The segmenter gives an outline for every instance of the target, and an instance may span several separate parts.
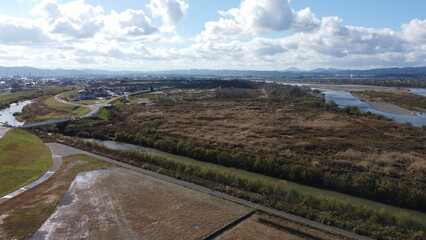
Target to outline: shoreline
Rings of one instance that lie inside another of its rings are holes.
[[[392,114],[402,115],[411,116],[417,116],[416,112],[415,111],[411,111],[407,109],[391,104],[383,102],[367,102],[371,107],[372,108],[376,110]]]

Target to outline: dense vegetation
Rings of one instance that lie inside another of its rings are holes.
[[[42,176],[50,167],[52,163],[51,154],[49,149],[38,137],[20,129],[12,129],[0,140],[0,196],[10,193],[35,180]]]
[[[321,199],[299,193],[294,191],[290,191],[286,189],[285,185],[277,184],[270,184],[263,182],[235,176],[229,173],[224,173],[210,168],[187,165],[171,161],[161,157],[149,155],[142,152],[134,151],[125,151],[111,150],[95,143],[88,142],[77,139],[61,138],[68,143],[77,147],[88,149],[120,160],[134,165],[150,169],[171,175],[175,177],[198,183],[210,187],[256,202],[270,206],[296,214],[321,222],[349,230],[360,234],[367,235],[379,239],[421,239],[425,237],[426,226],[418,222],[413,221],[409,216],[399,214],[393,215],[384,210],[374,210],[364,206],[357,206],[328,199]]]
[[[75,121],[62,130],[65,134],[102,139],[111,139],[155,148],[168,152],[222,165],[233,167],[323,188],[330,189],[398,206],[425,211],[426,202],[425,177],[423,165],[425,150],[424,131],[383,121],[375,115],[361,113],[358,109],[349,107],[338,111],[333,104],[325,104],[323,100],[312,96],[307,89],[291,86],[267,85],[255,95],[251,92],[253,88],[230,88],[233,90],[217,90],[224,99],[208,100],[200,109],[211,108],[216,102],[240,106],[246,104],[241,110],[251,108],[263,114],[286,110],[292,115],[308,115],[312,112],[312,119],[324,112],[329,112],[340,118],[352,120],[349,128],[333,130],[328,127],[319,129],[308,127],[295,126],[287,127],[280,122],[272,122],[276,125],[270,132],[260,132],[260,139],[265,135],[272,140],[267,139],[259,146],[250,144],[252,138],[236,143],[231,143],[224,140],[223,144],[208,142],[211,137],[206,140],[184,137],[175,130],[178,126],[162,114],[158,114],[156,109],[182,115],[187,109],[172,109],[170,104],[179,107],[179,103],[158,104],[152,107],[154,114],[145,115],[146,108],[135,105],[123,105],[110,108],[108,121],[101,118],[93,118]],[[189,116],[189,126],[194,126],[199,132],[205,124],[221,123],[231,117],[212,114],[208,115],[194,116],[192,112]],[[255,119],[255,124],[262,124],[269,130],[268,124]],[[163,132],[169,122],[172,133]],[[196,109],[196,103],[191,103],[194,112],[200,112]],[[275,139],[285,134],[289,137],[279,140]],[[273,115],[265,115],[268,120],[273,119]],[[376,120],[367,122],[363,117]],[[401,141],[400,133],[407,137]],[[179,125],[184,120],[176,120]],[[295,136],[302,140],[294,141]],[[281,119],[286,115],[278,114]],[[234,99],[230,103],[227,99]],[[335,124],[331,121],[326,124]],[[386,136],[383,131],[389,132]]]

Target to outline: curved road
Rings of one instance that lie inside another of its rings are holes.
[[[0,127],[0,139],[11,129],[9,128],[8,128]]]
[[[330,226],[281,211],[274,209],[239,198],[198,185],[177,179],[164,175],[137,167],[105,157],[58,143],[48,143],[48,145],[51,149],[54,155],[67,156],[79,154],[83,154],[94,157],[99,159],[146,175],[182,186],[208,194],[233,202],[249,207],[253,209],[268,212],[290,220],[294,221],[331,232],[340,234],[350,238],[359,239],[372,239],[367,237],[363,236],[344,230]]]
[[[0,204],[24,192],[40,184],[50,178],[60,167],[62,163],[61,156],[53,154],[52,154],[53,161],[53,165],[52,166],[42,177],[37,180],[32,182],[21,188],[15,191],[0,198]],[[51,148],[52,153],[54,152]]]
[[[83,116],[80,117],[83,118],[89,117],[93,115],[103,107],[111,106],[111,102],[112,102],[124,96],[127,97],[131,95],[147,92],[151,91],[149,90],[141,90],[143,91],[132,92],[134,93],[129,93],[125,95],[115,97],[108,100],[104,102],[100,103],[87,105],[70,102],[63,99],[59,96],[64,93],[62,93],[55,95],[54,98],[55,100],[64,104],[67,104],[77,106],[86,107],[90,108],[91,111],[87,114]]]

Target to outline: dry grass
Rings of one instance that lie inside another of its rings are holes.
[[[366,169],[371,168],[370,170],[376,168],[382,168],[384,172],[388,173],[395,172],[402,168],[407,168],[411,172],[425,172],[426,168],[426,157],[418,153],[412,152],[407,153],[393,152],[373,153],[369,153],[358,151],[353,149],[349,149],[343,152],[339,152],[335,155],[337,159],[336,158],[336,162],[344,163],[348,163],[356,166],[360,166],[366,168]]]
[[[327,233],[298,224],[287,220],[261,213],[257,213],[257,214],[243,222],[234,228],[226,232],[217,239],[223,240],[234,240],[236,239],[241,240],[274,239],[278,240],[283,239],[290,239],[294,240],[309,239],[345,239],[345,238],[335,235]]]

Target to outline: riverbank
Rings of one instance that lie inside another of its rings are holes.
[[[384,112],[392,114],[404,115],[411,116],[415,116],[417,115],[416,112],[394,105],[389,103],[379,102],[368,102],[368,103],[373,109]]]
[[[48,147],[36,136],[28,132],[21,129],[15,129],[8,131],[0,141],[0,196],[10,193],[42,177],[52,166],[52,156]]]

